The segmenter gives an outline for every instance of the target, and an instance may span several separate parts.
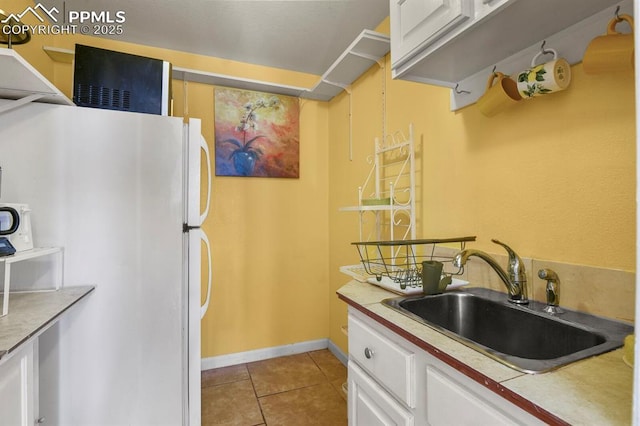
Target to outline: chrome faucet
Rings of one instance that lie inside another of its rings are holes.
[[[509,301],[518,304],[528,304],[527,289],[527,282],[525,268],[522,259],[507,245],[497,240],[492,239],[493,242],[505,248],[509,256],[509,262],[507,272],[488,254],[482,251],[474,249],[465,249],[456,254],[453,261],[454,266],[461,267],[465,265],[469,257],[475,256],[480,258],[489,264],[502,280],[508,291]]]
[[[538,277],[547,281],[546,288],[546,299],[547,303],[543,311],[552,315],[556,314],[560,314],[564,312],[559,306],[559,297],[560,281],[558,276],[552,269],[540,269],[538,272]]]

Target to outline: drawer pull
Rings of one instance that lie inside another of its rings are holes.
[[[373,357],[374,353],[375,352],[367,347],[364,350],[364,354],[367,359],[371,359]]]

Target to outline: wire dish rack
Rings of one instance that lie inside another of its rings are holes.
[[[342,267],[341,271],[361,281],[365,281],[403,295],[422,293],[422,262],[428,260],[436,260],[444,263],[443,274],[443,279],[452,279],[447,288],[452,288],[468,284],[468,282],[454,277],[463,273],[463,268],[453,267],[453,257],[440,254],[437,248],[437,244],[458,244],[460,250],[464,249],[466,242],[475,241],[476,236],[450,238],[363,242],[353,242],[352,245],[356,246],[361,260],[361,265],[355,265]]]

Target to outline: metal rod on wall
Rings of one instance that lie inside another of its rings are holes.
[[[353,113],[352,108],[352,95],[351,90],[347,91],[349,98],[349,161],[353,161],[353,142],[352,137],[353,139],[352,124],[352,117]]]

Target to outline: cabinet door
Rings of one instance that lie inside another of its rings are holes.
[[[33,426],[35,417],[34,404],[33,345],[28,343],[10,358],[0,365],[0,426]]]
[[[348,391],[349,397],[348,408],[349,426],[410,426],[414,425],[414,419],[413,415],[392,398],[384,389],[377,384],[361,369],[351,360],[348,369]]]
[[[427,367],[427,420],[429,425],[434,426],[465,425],[502,425],[507,426],[516,424],[527,425],[539,425],[543,423],[510,403],[494,395],[489,390],[480,388],[468,378],[448,367],[437,367],[430,363]],[[460,407],[464,407],[463,411]]]
[[[473,1],[465,0],[390,0],[391,49],[392,65],[395,67],[403,63],[419,51],[432,43],[473,16]]]

